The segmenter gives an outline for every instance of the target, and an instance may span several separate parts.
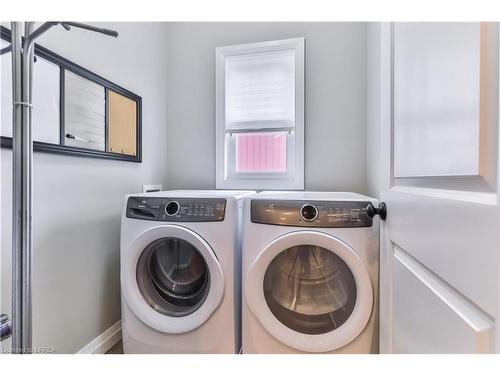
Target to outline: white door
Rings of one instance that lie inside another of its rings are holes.
[[[381,226],[380,347],[382,353],[495,353],[495,319],[498,315],[499,278],[498,205],[498,24],[462,23],[396,23],[380,25],[381,155],[383,167],[383,183],[381,198],[387,205],[387,219]]]

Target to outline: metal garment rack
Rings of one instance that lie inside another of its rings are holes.
[[[34,51],[34,45],[35,39],[54,26],[60,24],[68,31],[73,27],[79,28],[115,37],[119,36],[118,32],[80,23],[63,21],[65,22],[47,22],[34,29],[35,22],[24,22],[24,42],[22,35],[23,22],[11,22],[11,46],[1,50],[2,53],[12,52],[12,62],[13,134],[12,138],[13,152],[13,192],[12,247],[12,324],[10,330],[10,321],[2,314],[2,341],[12,330],[12,353],[23,354],[32,354],[32,189],[33,140],[32,135],[32,94]]]

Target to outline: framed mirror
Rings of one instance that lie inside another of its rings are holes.
[[[142,162],[142,98],[122,87],[35,43],[35,55],[33,93],[33,147],[35,151],[87,157],[102,158],[136,162]],[[1,55],[1,147],[12,148],[12,87],[11,52]],[[11,37],[9,28],[1,26],[0,49],[9,46]]]

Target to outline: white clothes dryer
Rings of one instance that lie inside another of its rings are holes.
[[[243,353],[378,353],[378,291],[379,257],[379,218],[373,218],[369,207],[378,203],[375,199],[353,193],[305,192],[262,192],[245,199],[243,215],[242,252],[242,278],[243,288],[242,327]]]

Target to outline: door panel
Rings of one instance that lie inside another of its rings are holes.
[[[381,198],[387,204],[388,216],[381,228],[380,291],[380,347],[382,352],[415,353],[475,353],[494,352],[495,328],[494,321],[498,319],[499,248],[498,191],[497,175],[498,159],[498,25],[494,23],[398,23],[381,25],[380,89],[381,169],[384,177]]]
[[[496,309],[497,276],[498,260],[496,222],[497,211],[495,194],[465,193],[455,193],[445,190],[402,187],[392,187],[388,198],[391,202],[390,213],[392,220],[390,222],[391,240],[399,245],[419,261],[449,283],[491,315],[494,316]]]
[[[480,23],[395,23],[394,30],[394,158],[395,177],[475,175],[479,174],[480,73]],[[446,143],[446,152],[443,153],[443,143]]]
[[[488,353],[493,351],[493,320],[464,298],[450,286],[420,264],[403,250],[396,246],[394,250],[394,318],[393,353]]]

